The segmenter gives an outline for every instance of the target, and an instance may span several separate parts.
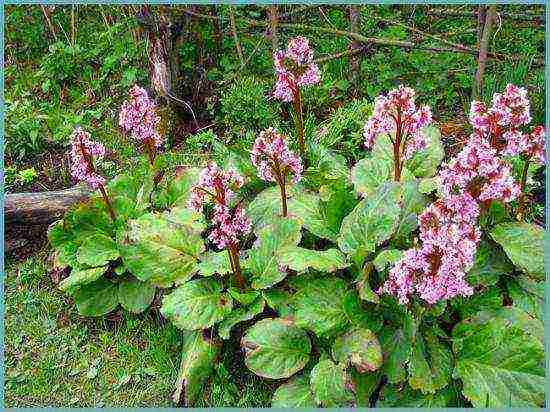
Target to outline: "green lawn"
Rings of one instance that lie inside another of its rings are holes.
[[[23,262],[7,261],[5,284],[5,407],[67,406],[78,407],[122,406],[127,407],[172,407],[171,395],[179,364],[179,350],[183,334],[163,319],[155,309],[140,315],[132,315],[122,310],[111,317],[98,319],[86,319],[78,315],[71,301],[61,292],[57,290],[47,270],[47,250]],[[238,339],[236,335],[226,345],[220,364],[197,406],[268,406],[274,386],[261,380],[245,370],[238,348]]]

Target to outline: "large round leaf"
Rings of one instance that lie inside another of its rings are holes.
[[[103,234],[97,233],[86,238],[82,243],[77,252],[77,260],[80,264],[94,267],[106,265],[109,261],[117,259],[120,255],[114,240]]]
[[[314,407],[316,406],[314,398],[307,378],[303,376],[293,378],[284,384],[278,387],[273,396],[271,407],[276,408],[295,408]]]
[[[289,377],[302,369],[308,362],[311,349],[311,343],[305,331],[298,327],[289,320],[281,319],[265,319],[258,322],[250,328],[242,339],[241,344],[245,352],[245,361],[248,368],[256,374],[265,378],[278,379]]]
[[[415,337],[408,368],[409,372],[409,383],[411,388],[420,390],[425,394],[431,393],[433,394],[440,389],[444,388],[449,382],[451,374],[452,362],[452,358],[450,350],[440,342],[436,335],[430,331],[425,331],[423,335],[417,333]]]
[[[163,298],[161,313],[170,320],[179,328],[186,330],[195,330],[209,327],[220,321],[231,312],[232,306],[232,299],[228,294],[222,293],[222,287],[217,281],[208,278],[191,281],[181,286],[168,295]]]
[[[538,282],[526,276],[520,276],[507,282],[508,291],[513,303],[513,305],[521,309],[530,314],[530,315],[542,320],[544,311],[544,301],[545,295],[544,291],[545,287],[545,282]]]
[[[198,270],[201,275],[206,277],[211,276],[215,274],[223,275],[231,273],[231,266],[228,253],[226,250],[219,252],[209,252],[204,255],[201,259],[201,261],[198,265]]]
[[[354,366],[360,372],[374,371],[380,367],[382,363],[382,354],[380,345],[376,336],[373,332],[367,329],[355,329],[337,338],[332,349],[333,356],[336,361],[340,363],[349,363]]]
[[[280,251],[279,256],[279,263],[284,266],[298,272],[301,272],[311,268],[320,272],[333,272],[337,270],[346,268],[348,265],[344,255],[337,249],[330,249],[323,251],[319,251],[302,248],[295,246],[289,246]]]
[[[536,277],[541,280],[545,279],[544,262],[544,250],[543,246],[544,230],[538,226],[519,222],[517,223],[506,223],[497,225],[491,232],[491,235],[495,241],[501,245],[512,262],[520,269]]]
[[[71,294],[76,290],[83,285],[89,284],[101,278],[108,268],[106,265],[101,267],[86,269],[77,270],[75,269],[71,272],[70,276],[62,280],[59,284],[59,289]]]
[[[542,407],[545,399],[545,358],[543,340],[544,329],[542,323],[515,307],[505,307],[495,311],[484,311],[471,318],[465,320],[456,325],[453,330],[453,350],[456,355],[455,377],[462,379],[464,396],[471,401],[474,407]]]
[[[467,279],[468,284],[472,286],[479,286],[477,285],[489,286],[495,284],[501,275],[511,272],[513,268],[506,256],[500,248],[492,242],[486,240],[482,240],[477,247],[474,263],[468,274]]]
[[[118,298],[122,307],[129,311],[137,314],[143,312],[150,305],[154,298],[156,289],[154,286],[136,279],[127,279],[129,280],[124,280],[119,283],[118,292]]]
[[[246,307],[240,307],[232,311],[219,325],[218,330],[219,336],[223,339],[229,339],[232,328],[236,325],[242,322],[252,319],[257,315],[263,311],[265,307],[265,301],[262,297],[258,297],[256,300]]]
[[[321,361],[311,370],[310,382],[316,402],[323,407],[335,407],[352,406],[355,400],[354,394],[351,390],[352,384],[351,378],[347,373],[345,369],[345,365],[336,365],[329,358]]]
[[[256,246],[251,249],[247,260],[243,262],[243,266],[250,271],[252,278],[252,287],[255,289],[264,289],[274,285],[282,280],[286,277],[286,272],[279,264],[279,254],[282,249],[289,246],[295,246],[300,242],[301,236],[301,224],[298,220],[289,218],[277,218],[269,225],[261,229],[258,234],[259,238]]]
[[[81,315],[93,317],[105,315],[115,309],[118,305],[117,285],[108,280],[104,279],[100,279],[92,283],[88,284],[82,286],[74,292],[73,297],[78,311]]]
[[[358,195],[361,196],[369,196],[375,193],[378,188],[385,182],[393,180],[393,161],[387,158],[380,158],[372,156],[374,157],[365,158],[358,161],[351,170],[351,180]]]
[[[444,149],[440,139],[441,134],[438,128],[430,125],[425,127],[422,131],[426,138],[426,148],[417,152],[411,158],[406,161],[406,167],[418,177],[432,177],[437,173],[437,169],[444,157]]]
[[[357,262],[361,262],[370,253],[375,252],[375,247],[391,237],[398,225],[400,210],[401,191],[399,185],[392,183],[386,183],[378,189],[376,193],[360,202],[350,214],[343,220],[338,240],[338,245],[343,252],[349,255]]]
[[[183,345],[181,356],[181,361],[177,377],[176,388],[173,398],[174,403],[179,404],[182,400],[184,405],[189,406],[193,405],[202,391],[204,385],[214,369],[216,359],[222,345],[204,336],[201,332],[197,331],[189,334],[186,338]]]
[[[201,237],[204,225],[199,214],[185,209],[173,209],[170,213],[160,214],[151,213],[142,216],[138,219],[130,221],[128,230],[119,238],[119,246],[124,263],[130,272],[141,281],[146,281],[162,287],[167,287],[175,283],[179,284],[189,280],[197,270],[200,255],[204,250],[204,243]]]
[[[303,327],[312,331],[319,336],[332,336],[343,330],[349,324],[349,320],[346,315],[344,305],[346,297],[350,290],[347,287],[345,282],[341,279],[333,277],[327,278],[317,278],[303,286],[292,298],[291,305],[295,310],[295,319],[298,326]]]

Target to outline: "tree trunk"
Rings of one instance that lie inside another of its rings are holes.
[[[477,17],[477,41],[478,49],[481,42],[486,19],[487,9],[485,5],[480,5],[478,6]]]
[[[17,223],[32,224],[48,224],[62,217],[65,212],[74,204],[85,201],[93,192],[85,186],[80,185],[69,189],[64,190],[47,192],[7,194],[5,197],[4,214],[5,224]]]
[[[270,22],[269,27],[269,36],[271,37],[273,53],[278,50],[278,36],[277,32],[278,20],[278,10],[277,5],[269,6],[268,10],[269,22]]]
[[[477,100],[478,97],[482,95],[483,81],[483,77],[487,59],[489,40],[491,34],[493,21],[496,16],[496,5],[490,5],[485,20],[485,24],[481,41],[479,48],[478,66],[472,91],[472,100]]]

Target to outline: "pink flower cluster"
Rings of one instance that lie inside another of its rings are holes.
[[[146,90],[135,84],[129,91],[129,100],[124,102],[119,113],[119,125],[125,132],[130,133],[132,138],[141,142],[150,142],[155,147],[160,147],[164,141],[156,129],[160,120],[156,112],[154,103],[149,97]]]
[[[71,136],[71,149],[70,153],[71,163],[71,176],[78,181],[84,181],[93,189],[97,189],[105,183],[105,178],[98,174],[95,169],[93,163],[93,159],[102,159],[105,154],[105,148],[101,143],[92,141],[88,133],[78,126],[76,127]]]
[[[259,175],[264,181],[275,182],[284,184],[284,180],[287,175],[293,174],[293,182],[296,183],[300,180],[303,168],[300,158],[290,150],[283,136],[277,132],[274,128],[269,128],[260,133],[255,142],[252,149],[251,160],[253,164],[258,170]]]
[[[458,192],[468,192],[476,201],[484,202],[498,200],[509,202],[517,198],[520,193],[520,188],[515,182],[510,166],[498,157],[497,150],[491,147],[488,141],[475,132],[462,150],[439,175],[443,194],[448,195]]]
[[[274,63],[277,76],[277,81],[275,86],[274,95],[277,99],[287,102],[292,102],[299,87],[316,84],[320,81],[320,72],[318,66],[313,61],[313,51],[310,47],[308,39],[304,37],[300,36],[290,40],[286,51],[281,50],[274,53]]]
[[[530,107],[526,89],[508,83],[503,93],[495,93],[492,100],[492,105],[488,108],[483,102],[477,101],[472,102],[470,113],[470,122],[474,129],[474,133],[488,140],[491,146],[504,154],[511,155],[523,155],[543,164],[545,160],[544,147],[544,138],[545,132],[543,126],[537,126],[529,133],[523,133],[520,128],[527,125],[531,122]]]
[[[408,158],[417,151],[423,149],[426,144],[425,136],[421,129],[432,122],[432,114],[431,109],[427,106],[416,107],[414,99],[415,97],[415,91],[411,88],[401,85],[396,89],[391,90],[387,95],[381,95],[376,98],[373,113],[366,123],[364,127],[365,146],[370,149],[373,145],[375,140],[378,135],[386,133],[391,133],[395,139],[398,134],[401,142],[406,140],[405,155]]]
[[[251,227],[250,220],[247,218],[241,205],[231,208],[230,203],[235,197],[233,190],[242,187],[244,180],[237,172],[231,169],[227,171],[221,169],[214,163],[210,163],[201,173],[197,184],[192,188],[188,206],[192,209],[200,212],[207,199],[214,201],[214,208],[213,221],[214,227],[209,235],[209,239],[221,249],[238,244],[238,238],[249,232]]]
[[[480,231],[475,225],[480,211],[474,199],[468,193],[458,195],[452,195],[444,199],[439,200],[428,207],[419,217],[420,225],[420,237],[423,242],[421,248],[407,250],[404,255],[390,271],[389,277],[379,291],[395,295],[401,304],[408,304],[410,295],[416,292],[422,299],[431,304],[441,300],[447,300],[459,295],[468,296],[474,292],[465,280],[466,274],[473,264],[476,248],[480,238]]]

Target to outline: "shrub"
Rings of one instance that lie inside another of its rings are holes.
[[[491,106],[473,101],[471,114],[472,136],[457,156],[442,166],[443,152],[439,130],[432,124],[430,108],[416,105],[412,88],[400,87],[378,97],[363,130],[369,153],[349,169],[345,157],[318,143],[300,159],[289,148],[285,137],[272,128],[261,133],[247,155],[224,148],[220,165],[212,163],[201,171],[192,168],[173,175],[158,169],[162,155],[104,185],[91,166],[77,173],[101,189],[103,195],[75,208],[49,230],[59,266],[72,266],[73,272],[60,285],[73,296],[81,314],[98,316],[119,305],[138,313],[148,306],[158,289],[168,289],[159,311],[186,334],[174,400],[193,404],[214,367],[219,352],[237,325],[250,322],[240,341],[246,367],[260,377],[281,381],[271,406],[288,407],[320,406],[325,407],[358,406],[385,406],[405,405],[458,406],[468,401],[474,406],[541,406],[544,401],[544,358],[542,312],[544,272],[541,227],[524,221],[526,182],[513,177],[509,156],[516,156],[525,169],[543,160],[543,128],[529,130],[529,103],[524,89],[509,85],[503,93],[495,95]],[[251,195],[244,181],[255,173],[270,185]],[[138,140],[146,148],[148,143],[145,132]]]

